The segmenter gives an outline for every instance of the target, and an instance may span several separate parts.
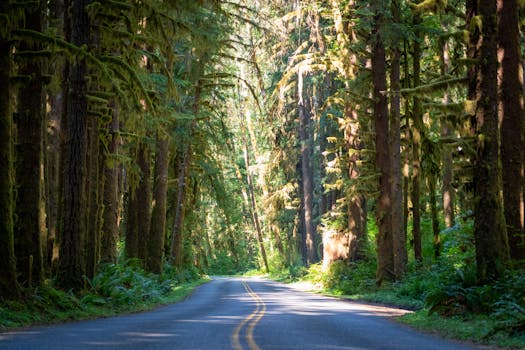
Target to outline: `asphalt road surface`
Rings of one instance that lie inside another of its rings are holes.
[[[187,300],[151,312],[52,326],[27,328],[0,334],[0,349],[51,349],[55,350],[70,349],[206,349],[260,350],[271,349],[344,349],[353,350],[376,349],[466,350],[479,348],[444,340],[414,331],[407,327],[395,323],[389,318],[402,312],[401,310],[379,307],[344,301],[303,292],[282,284],[255,278],[225,278],[219,277],[197,289]]]

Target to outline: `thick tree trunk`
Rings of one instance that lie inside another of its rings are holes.
[[[166,217],[168,173],[169,165],[169,138],[157,134],[157,142],[155,163],[154,178],[153,203],[150,231],[148,245],[148,251],[146,263],[146,269],[151,272],[161,274],[163,267],[164,246],[166,234]]]
[[[45,171],[46,205],[47,240],[44,243],[44,252],[45,264],[46,269],[50,269],[58,261],[58,249],[59,243],[57,237],[59,214],[60,175],[60,154],[61,150],[60,137],[61,120],[63,112],[63,95],[60,91],[58,94],[50,98],[50,104],[51,110],[48,115],[47,130],[48,130],[47,137],[45,159]]]
[[[357,182],[359,181],[360,171],[358,164],[360,159],[359,150],[363,147],[362,142],[359,137],[359,122],[357,112],[348,103],[345,107],[345,117],[349,122],[345,132],[346,146],[353,151],[349,153],[349,160],[348,177],[356,184],[352,190],[346,191],[350,193],[348,200],[348,226],[349,234],[347,245],[347,260],[354,261],[364,258],[364,248],[367,242],[367,223],[366,200],[363,194],[359,193]]]
[[[497,71],[498,70],[497,51],[496,0],[479,2],[479,14],[482,19],[482,40],[478,62],[478,95],[476,112],[477,128],[477,151],[476,166],[474,172],[475,196],[475,207],[474,211],[475,219],[474,230],[478,278],[481,283],[500,276],[509,258],[507,234],[501,196],[501,165],[499,155],[498,100]]]
[[[57,264],[58,258],[59,242],[57,234],[58,230],[59,213],[60,183],[61,125],[61,120],[63,116],[64,107],[65,79],[65,69],[63,60],[56,60],[51,62],[48,71],[60,75],[60,80],[62,83],[60,90],[53,95],[48,96],[49,105],[50,109],[47,115],[47,131],[45,143],[45,172],[46,213],[47,235],[43,248],[44,262],[45,269],[49,271]],[[63,27],[65,10],[63,0],[55,0],[49,2],[50,18],[57,23],[57,27]]]
[[[183,264],[183,229],[187,189],[187,185],[189,173],[189,169],[192,159],[192,144],[182,145],[182,150],[179,156],[179,163],[176,168],[177,180],[177,185],[174,206],[173,222],[171,232],[171,255],[170,259],[173,265],[181,268]]]
[[[93,278],[98,267],[99,257],[100,235],[99,229],[100,225],[100,200],[99,195],[100,187],[103,186],[103,182],[99,175],[99,128],[97,118],[93,116],[89,116],[88,124],[88,144],[89,150],[87,156],[87,161],[88,167],[86,184],[87,204],[87,230],[85,242],[85,269],[87,278]]]
[[[63,131],[64,147],[62,166],[62,191],[63,201],[60,243],[59,270],[57,282],[59,286],[65,289],[82,289],[84,285],[83,244],[86,234],[86,195],[85,191],[86,185],[86,157],[88,148],[87,135],[87,82],[86,77],[87,71],[85,58],[76,57],[69,69],[69,90],[66,105],[66,113]],[[71,43],[77,46],[89,45],[90,24],[87,10],[90,0],[79,0],[73,2],[69,8],[71,19]]]
[[[307,265],[314,263],[318,260],[315,243],[315,231],[313,213],[314,213],[313,196],[313,175],[310,158],[311,150],[311,144],[309,134],[310,118],[310,114],[306,109],[306,105],[303,98],[303,73],[299,71],[298,78],[298,103],[299,125],[299,137],[301,145],[301,174],[303,190],[304,204],[305,237]]]
[[[382,37],[383,18],[381,6],[381,1],[376,1],[372,4],[374,11],[374,20],[372,32],[372,72],[373,94],[373,112],[375,131],[375,143],[376,155],[375,164],[376,170],[379,175],[379,195],[376,206],[376,220],[378,228],[377,239],[378,262],[377,275],[377,282],[379,285],[383,282],[395,279],[391,216],[391,198],[390,175],[391,162],[389,148],[389,128],[388,107],[386,75],[386,65],[385,48]]]
[[[119,171],[119,165],[114,156],[118,153],[119,139],[118,133],[119,131],[119,110],[115,102],[111,107],[113,107],[112,121],[110,125],[110,132],[108,136],[108,151],[107,160],[104,165],[104,175],[105,181],[103,199],[103,222],[101,242],[101,263],[117,263],[117,245],[119,238],[119,226],[118,222],[119,202],[118,177]]]
[[[393,248],[394,272],[396,280],[400,280],[406,271],[408,259],[407,246],[407,239],[404,228],[403,205],[403,192],[401,166],[401,99],[400,92],[401,88],[400,75],[400,58],[401,54],[398,46],[394,46],[391,53],[390,88],[391,92],[390,109],[389,137],[391,164],[391,197],[392,201],[391,214]],[[394,23],[401,23],[400,4],[400,0],[394,0],[391,4],[392,16]]]
[[[20,290],[17,280],[15,254],[14,253],[14,225],[13,221],[14,207],[14,199],[13,195],[14,181],[13,148],[13,131],[12,108],[12,87],[10,83],[10,79],[12,66],[11,55],[12,47],[6,29],[0,32],[0,169],[3,169],[0,173],[0,272],[0,298],[9,299],[16,299],[20,297]],[[8,15],[10,1],[2,1],[0,4],[0,14]]]
[[[523,225],[521,215],[522,191],[517,190],[523,185],[522,168],[522,154],[524,147],[524,143],[522,134],[524,119],[523,92],[523,75],[519,39],[519,21],[517,0],[498,0],[498,57],[500,64],[500,71],[498,75],[500,79],[500,106],[499,110],[501,125],[501,150],[504,211],[508,234],[511,258],[518,260],[525,259],[525,241],[523,235]]]
[[[19,281],[23,286],[39,286],[43,280],[42,233],[40,228],[42,209],[42,200],[43,190],[41,184],[42,174],[41,170],[43,151],[44,99],[42,77],[42,64],[35,59],[25,58],[19,66],[19,74],[32,77],[30,81],[20,89],[18,110],[16,123],[17,129],[16,171],[17,197],[15,214],[18,219],[15,226],[15,253],[17,260],[17,269]],[[25,9],[25,17],[26,29],[41,31],[43,27],[43,2],[39,1],[32,5],[28,5]],[[41,49],[41,45],[37,43],[30,44],[22,42],[19,48],[20,52],[37,51]]]

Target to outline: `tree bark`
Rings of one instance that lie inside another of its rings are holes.
[[[378,260],[377,275],[377,281],[378,285],[385,281],[390,281],[395,278],[393,248],[391,216],[391,196],[390,177],[389,134],[388,101],[387,96],[386,67],[385,47],[382,36],[383,19],[382,8],[382,1],[377,0],[372,3],[374,14],[374,19],[371,42],[372,48],[372,61],[373,105],[373,113],[375,132],[375,145],[376,153],[375,164],[376,170],[379,175],[379,195],[376,205],[376,220],[378,228],[377,239]]]
[[[131,182],[127,197],[127,211],[126,215],[125,248],[126,258],[131,259],[138,258],[138,241],[139,243],[138,216],[137,214],[138,210],[138,203],[136,186]]]
[[[87,227],[85,243],[85,271],[88,278],[93,278],[98,267],[99,258],[100,236],[100,203],[99,192],[103,182],[100,177],[99,164],[100,151],[99,146],[99,127],[97,118],[91,114],[88,118],[88,145],[87,162],[88,166],[87,171],[86,187],[87,203]]]
[[[517,260],[525,259],[525,242],[523,234],[523,225],[521,215],[522,191],[517,190],[523,186],[522,163],[522,153],[524,148],[523,133],[524,114],[523,97],[523,75],[519,39],[519,21],[517,0],[498,0],[498,57],[500,64],[499,74],[500,82],[500,99],[499,116],[501,123],[501,152],[502,168],[503,200],[505,219],[507,226],[511,258]]]
[[[17,128],[16,171],[17,197],[15,214],[18,219],[15,226],[15,253],[17,260],[17,271],[19,275],[19,282],[23,285],[31,287],[40,285],[44,279],[42,249],[42,239],[43,233],[40,228],[42,209],[42,191],[41,180],[43,175],[41,170],[43,150],[44,100],[42,76],[43,70],[42,64],[38,59],[28,58],[23,58],[19,66],[19,75],[31,77],[29,82],[20,89],[18,110],[16,124]],[[34,4],[26,6],[24,10],[26,29],[37,31],[42,31],[43,25],[43,2],[39,1]],[[42,49],[42,45],[36,42],[32,43],[22,42],[18,48],[21,52],[38,51]]]
[[[112,120],[109,128],[110,130],[108,137],[108,153],[106,161],[104,165],[104,179],[105,177],[103,200],[103,222],[101,242],[101,263],[117,263],[117,245],[119,238],[118,211],[119,211],[119,193],[118,184],[119,164],[115,157],[118,153],[119,139],[119,109],[116,103],[112,103],[113,110],[112,115]]]
[[[13,192],[14,184],[13,143],[12,88],[10,82],[12,67],[11,54],[12,50],[11,41],[9,37],[8,30],[5,29],[0,32],[0,169],[3,169],[0,173],[0,269],[2,272],[0,275],[0,298],[9,299],[18,299],[20,296],[20,291],[17,279],[16,268],[16,263],[14,251],[14,224],[13,220],[14,208],[14,201]],[[10,1],[2,1],[0,4],[0,14],[9,15]]]
[[[161,275],[163,268],[164,245],[166,234],[166,217],[168,173],[169,165],[169,138],[158,134],[157,137],[157,142],[155,163],[154,178],[153,203],[150,231],[148,245],[148,252],[146,262],[146,269],[151,272]]]
[[[391,196],[392,200],[391,213],[393,248],[394,272],[396,280],[400,280],[406,271],[408,261],[407,244],[407,239],[404,228],[403,205],[403,193],[401,163],[401,99],[400,92],[401,88],[400,75],[400,58],[401,54],[398,45],[392,46],[390,78],[391,85],[390,110],[389,136],[391,164]],[[393,23],[401,23],[401,17],[400,0],[393,0],[391,4],[392,17]]]
[[[436,189],[436,173],[432,172],[428,176],[429,197],[431,212],[431,217],[433,237],[434,256],[437,260],[441,253],[441,242],[439,224],[438,212],[437,208]]]
[[[306,248],[306,264],[308,265],[317,262],[318,259],[315,244],[315,231],[313,213],[313,182],[310,156],[311,148],[309,133],[310,118],[310,114],[306,109],[305,103],[303,97],[303,72],[298,72],[298,103],[299,125],[299,137],[301,145],[301,173],[304,201],[304,209],[305,237],[304,237]]]
[[[141,142],[138,152],[137,163],[141,171],[140,181],[136,191],[137,201],[137,214],[138,236],[138,256],[144,265],[147,258],[148,245],[150,229],[151,215],[151,172],[150,151],[148,145]]]
[[[246,176],[249,198],[253,217],[253,221],[255,225],[259,247],[264,266],[267,273],[271,273],[270,272],[266,251],[264,244],[262,229],[259,218],[257,205],[255,197],[253,182],[252,177],[250,171],[250,160],[249,156],[247,143],[246,136],[243,135],[243,150],[244,158],[246,169]]]
[[[423,130],[423,114],[421,100],[418,96],[413,96],[413,109],[412,114],[413,122],[411,127],[412,137],[412,190],[411,194],[412,208],[412,227],[414,254],[417,262],[422,262],[421,216],[420,202],[421,180],[421,145]],[[420,77],[421,73],[420,64],[422,51],[420,42],[422,39],[419,29],[415,29],[414,33],[415,37],[413,49],[413,87],[416,88],[421,85]],[[419,14],[415,12],[413,19],[413,25],[417,28],[421,22],[421,18]]]
[[[86,76],[87,72],[86,61],[83,57],[76,57],[70,65],[69,72],[69,90],[66,105],[66,114],[63,131],[64,147],[62,166],[62,188],[63,204],[61,216],[62,226],[59,261],[59,269],[57,282],[59,286],[67,290],[71,289],[78,290],[84,287],[83,244],[86,234],[86,167],[88,145],[87,138],[87,83]],[[68,10],[71,16],[71,31],[70,42],[78,47],[89,44],[90,25],[87,10],[90,0],[78,0],[71,3]]]
[[[496,1],[479,1],[479,14],[482,19],[482,37],[478,60],[478,74],[477,85],[478,95],[476,111],[477,149],[476,167],[474,171],[475,201],[474,213],[475,217],[474,232],[476,250],[477,270],[478,279],[482,284],[501,275],[509,258],[509,253],[506,228],[501,195],[501,165],[499,155],[498,100],[497,71],[498,70],[497,45]]]
[[[50,64],[48,72],[52,72],[60,75],[61,86],[59,91],[48,97],[50,109],[47,115],[47,131],[45,143],[46,147],[45,154],[45,172],[46,213],[47,235],[44,245],[44,264],[47,271],[51,270],[57,263],[59,246],[58,233],[60,190],[60,182],[61,128],[61,122],[63,115],[65,103],[64,95],[66,91],[65,66],[63,60],[56,60]],[[65,9],[63,0],[55,0],[49,2],[48,8],[49,8],[51,20],[55,21],[59,27],[64,27],[64,17]]]
[[[453,171],[452,148],[446,144],[443,146],[442,161],[442,196],[445,226],[447,228],[453,227],[455,214],[454,203],[454,187],[452,186],[453,176]],[[443,39],[442,43],[440,59],[441,61],[441,75],[444,76],[449,73],[449,67],[450,63],[449,54],[449,49],[447,39]],[[448,115],[442,118],[441,127],[441,137],[444,139],[450,138],[452,134]],[[443,99],[443,104],[447,105],[450,101],[448,92],[445,92]]]

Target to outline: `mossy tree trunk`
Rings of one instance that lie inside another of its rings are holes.
[[[452,156],[453,148],[447,144],[444,143],[442,155],[442,188],[441,188],[445,227],[449,228],[454,225],[455,205],[454,206],[455,191],[452,184],[453,180],[453,161]],[[441,43],[440,60],[441,65],[440,69],[442,77],[449,74],[450,59],[449,56],[449,47],[447,39],[442,39]],[[442,139],[447,139],[453,136],[448,115],[446,115],[441,122],[441,135]],[[449,92],[445,92],[443,98],[443,104],[447,105],[450,101]]]
[[[153,200],[153,204],[151,222],[148,245],[148,252],[146,262],[146,269],[151,272],[161,274],[163,266],[164,246],[166,231],[167,184],[168,182],[169,156],[169,138],[158,134],[157,137],[157,143],[155,159],[154,179]]]
[[[19,74],[29,78],[28,82],[22,86],[19,92],[19,101],[16,122],[17,136],[16,159],[16,182],[17,186],[16,207],[15,211],[17,219],[15,227],[15,249],[19,282],[23,285],[31,287],[40,285],[44,276],[43,269],[41,224],[43,189],[41,185],[43,176],[41,169],[43,157],[43,129],[45,116],[44,111],[43,74],[43,60],[29,57],[21,57],[19,65]],[[28,4],[24,11],[26,29],[41,31],[43,27],[44,1],[38,1],[33,4]],[[37,42],[30,43],[21,42],[18,49],[21,53],[28,52],[36,52],[42,49],[42,45]]]
[[[422,262],[421,213],[420,195],[421,189],[421,144],[424,130],[422,105],[421,98],[416,95],[413,97],[412,124],[410,129],[412,134],[412,185],[411,198],[412,206],[412,235],[414,252],[415,258],[417,262]],[[413,47],[413,87],[416,88],[421,85],[421,69],[420,65],[422,56],[421,44],[422,38],[420,31],[418,27],[421,23],[421,16],[416,11],[413,15],[414,36],[415,36]]]
[[[139,243],[138,218],[137,214],[138,208],[138,203],[136,185],[131,181],[128,191],[127,196],[127,202],[125,222],[125,254],[128,259],[138,258],[138,241]]]
[[[63,115],[64,105],[64,96],[65,90],[63,85],[57,92],[49,96],[48,99],[50,109],[47,115],[47,131],[45,143],[46,147],[45,152],[45,171],[46,214],[47,234],[46,240],[44,243],[44,265],[46,270],[50,270],[53,265],[56,265],[58,257],[58,239],[57,235],[58,231],[60,192],[60,183],[61,121]],[[50,1],[48,6],[50,13],[50,18],[58,27],[63,28],[64,20],[64,1],[60,0]],[[64,83],[65,67],[63,59],[57,59],[50,62],[48,72],[58,75],[61,82]]]
[[[301,157],[301,173],[304,201],[303,212],[305,228],[305,235],[303,239],[306,247],[306,265],[314,263],[318,260],[315,243],[314,211],[313,196],[314,196],[313,189],[313,173],[311,163],[311,158],[310,123],[311,116],[309,110],[307,110],[307,104],[303,96],[303,89],[304,79],[303,72],[298,72],[298,107],[299,129],[299,134]]]
[[[386,74],[386,61],[385,48],[382,33],[384,22],[383,9],[385,4],[380,0],[376,0],[371,4],[374,12],[374,18],[371,41],[372,49],[371,54],[373,93],[373,116],[375,131],[375,147],[376,151],[375,164],[376,170],[379,175],[379,195],[376,206],[376,219],[378,230],[376,239],[378,256],[377,279],[379,285],[385,281],[390,281],[395,279],[391,217],[391,198],[390,175],[391,162],[389,148],[389,122]]]
[[[401,166],[401,99],[400,92],[401,88],[400,75],[400,65],[401,53],[398,45],[392,46],[390,76],[391,87],[389,129],[389,138],[391,161],[391,195],[392,201],[391,216],[394,266],[394,272],[396,280],[400,280],[406,271],[408,259],[407,246],[407,239],[404,228],[403,205],[403,190]],[[394,23],[401,23],[401,9],[399,0],[393,0],[391,4],[392,19]]]
[[[150,231],[151,213],[151,166],[149,145],[141,142],[138,153],[137,163],[141,171],[141,175],[139,184],[136,193],[138,205],[137,212],[138,238],[138,256],[142,261],[144,265],[147,257],[149,235]]]
[[[474,230],[478,279],[481,283],[485,283],[492,279],[501,276],[509,257],[507,234],[501,196],[501,164],[499,154],[498,99],[497,71],[498,73],[497,44],[496,1],[479,1],[479,14],[482,20],[481,43],[479,51],[477,88],[478,94],[476,111],[477,151],[476,166],[474,170],[475,200],[474,213],[475,219]]]
[[[10,82],[12,66],[11,56],[12,48],[11,41],[9,35],[9,30],[3,29],[0,33],[0,169],[3,169],[0,173],[0,269],[2,272],[0,275],[0,299],[18,299],[20,296],[20,291],[16,276],[16,266],[14,250],[14,225],[13,221],[14,205],[13,191],[14,183],[13,145],[12,94],[12,86]],[[10,5],[10,1],[2,1],[0,4],[0,14],[9,16]]]
[[[105,177],[103,200],[103,222],[101,242],[101,250],[100,257],[101,263],[116,263],[117,259],[117,245],[119,238],[119,228],[118,224],[119,206],[119,191],[118,184],[119,164],[116,158],[120,141],[119,132],[119,109],[116,103],[111,103],[112,111],[112,120],[109,127],[108,144],[108,153],[106,161],[104,165],[104,179]]]

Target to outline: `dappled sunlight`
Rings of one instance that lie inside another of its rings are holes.
[[[265,280],[250,279],[249,282],[257,293],[266,303],[269,307],[268,315],[295,314],[309,316],[330,316],[335,315],[334,310],[337,310],[337,314],[344,313],[349,313],[363,316],[380,317],[398,317],[414,311],[384,306],[339,299],[301,292],[298,294],[292,287],[281,285],[273,289],[271,293],[259,292],[257,285]]]

